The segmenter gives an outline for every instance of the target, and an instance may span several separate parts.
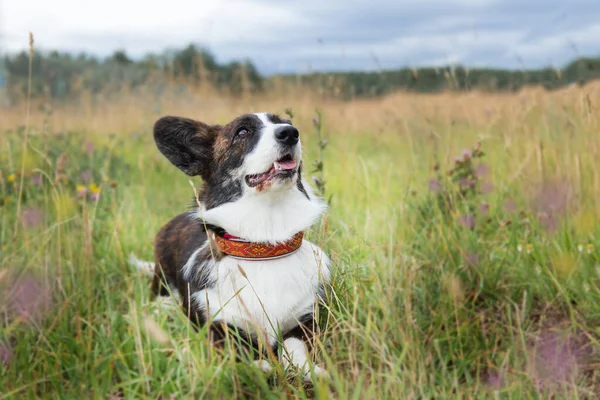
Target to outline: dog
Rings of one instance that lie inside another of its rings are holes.
[[[263,357],[270,349],[274,355],[281,349],[280,361],[285,369],[291,367],[302,374],[304,380],[327,375],[325,369],[310,362],[311,343],[317,327],[315,312],[330,286],[331,261],[321,248],[303,238],[303,232],[318,221],[327,209],[327,204],[315,194],[302,176],[302,149],[299,131],[290,121],[269,113],[243,114],[225,125],[212,125],[188,118],[169,116],[161,117],[154,125],[153,134],[157,148],[171,163],[189,176],[200,176],[204,184],[196,195],[194,209],[176,216],[160,229],[154,241],[155,264],[134,259],[130,261],[153,276],[151,288],[153,297],[174,295],[180,299],[182,309],[196,328],[208,324],[208,334],[213,345],[222,345],[229,331],[237,333],[244,348],[254,351],[253,362],[266,372],[273,368]]]

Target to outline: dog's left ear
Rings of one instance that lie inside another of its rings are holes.
[[[210,174],[210,166],[213,160],[213,148],[220,126],[216,125],[208,125],[199,121],[186,118],[171,116],[166,116],[159,119],[154,126],[154,137],[156,145],[162,154],[174,165],[190,176],[200,175],[206,181]]]

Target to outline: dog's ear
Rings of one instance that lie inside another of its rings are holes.
[[[215,125],[211,126],[198,121],[186,118],[171,116],[166,116],[161,118],[155,123],[153,131],[155,143],[162,154],[174,165],[190,176],[200,175],[205,181],[210,174],[210,168],[213,158],[213,146],[219,130],[220,126]]]

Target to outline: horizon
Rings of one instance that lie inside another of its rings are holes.
[[[521,67],[481,66],[472,66],[459,63],[451,63],[435,65],[423,65],[415,67],[407,65],[403,65],[382,69],[373,68],[355,69],[296,71],[270,72],[258,71],[262,76],[266,77],[282,75],[302,75],[314,73],[329,73],[334,74],[357,73],[390,72],[402,70],[416,69],[461,68],[471,70],[507,71],[511,72],[526,71],[537,71],[549,69],[557,70],[561,70],[567,67],[573,63],[583,59],[600,59],[600,54],[583,54],[566,60],[560,65],[540,65],[534,68]],[[195,47],[197,50],[206,51],[214,56],[214,53],[198,44],[190,43],[179,48],[168,48],[161,51],[147,53],[136,57],[129,54],[126,50],[119,48],[108,54],[101,56],[92,53],[68,51],[64,51],[53,49],[40,49],[34,45],[34,52],[46,56],[54,52],[61,54],[67,54],[73,57],[84,56],[103,62],[113,57],[116,52],[123,52],[132,62],[142,62],[146,57],[153,56],[161,56],[167,54],[172,51],[180,51],[191,45]],[[11,52],[0,53],[1,56],[15,56],[22,53],[27,53],[28,49],[23,49]],[[219,65],[224,65],[231,62],[240,62],[244,60],[243,58],[221,61],[214,57]],[[248,60],[256,66],[255,60],[249,59]],[[0,62],[0,72],[2,72],[2,62]]]

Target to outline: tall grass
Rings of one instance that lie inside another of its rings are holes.
[[[549,93],[536,89],[500,95],[478,93],[422,95],[397,93],[380,99],[348,102],[330,101],[308,91],[287,87],[259,96],[228,97],[207,89],[168,90],[162,93],[123,93],[116,97],[82,96],[79,102],[66,104],[34,103],[28,129],[24,127],[22,108],[0,109],[1,267],[0,398],[169,398],[280,397],[359,398],[533,398],[542,397],[593,398],[600,390],[598,378],[598,324],[600,320],[600,257],[599,248],[600,144],[600,84]],[[330,372],[332,381],[304,387],[298,378],[276,372],[268,377],[252,366],[236,363],[229,353],[220,354],[207,344],[205,331],[194,332],[182,313],[149,302],[149,280],[126,265],[128,252],[151,260],[153,236],[167,220],[188,207],[191,190],[187,177],[170,165],[155,149],[150,128],[159,115],[175,114],[221,124],[240,114],[264,110],[282,114],[290,108],[302,135],[307,173],[320,163],[315,174],[333,197],[327,222],[307,235],[330,253],[334,266],[334,291],[325,308],[317,358]]]

